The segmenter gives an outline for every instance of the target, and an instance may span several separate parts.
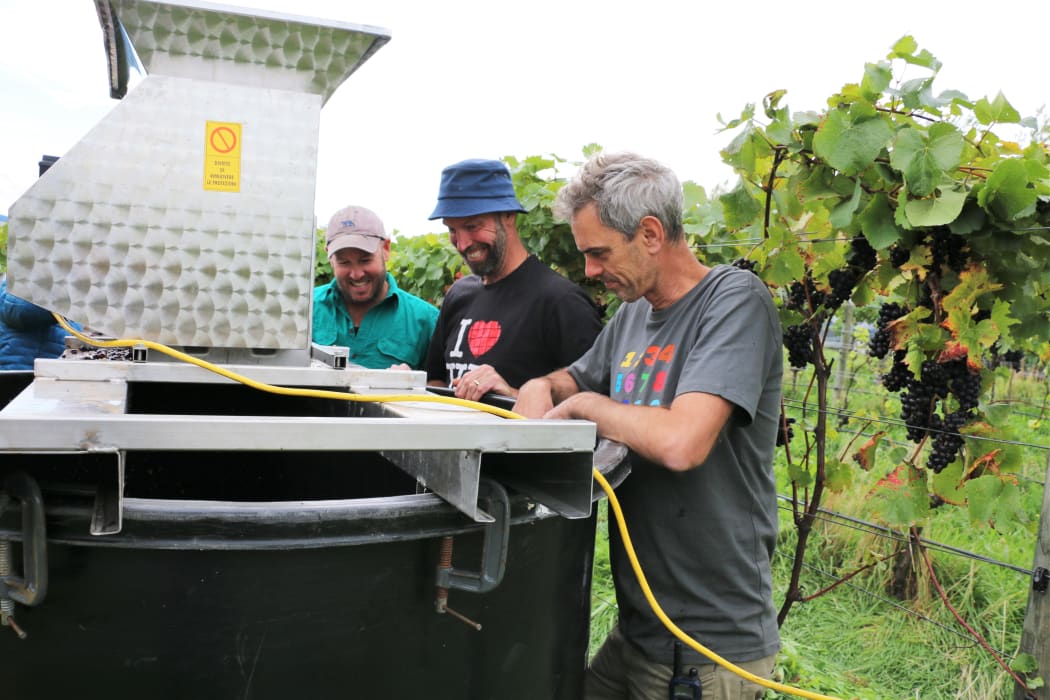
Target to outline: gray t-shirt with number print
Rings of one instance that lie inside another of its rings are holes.
[[[717,395],[732,403],[735,409],[707,460],[690,471],[676,473],[631,453],[632,472],[616,491],[643,571],[660,606],[680,628],[720,655],[738,664],[770,656],[780,648],[769,566],[777,534],[777,506],[772,462],[779,414],[783,367],[780,322],[767,287],[752,273],[725,265],[714,267],[697,286],[668,308],[654,311],[645,299],[622,305],[588,352],[568,368],[581,390],[598,392],[624,403],[669,407],[676,396],[694,391]],[[651,610],[635,578],[616,527],[610,524],[611,556],[622,632],[654,662],[672,663],[674,639]],[[685,647],[682,659],[694,664],[709,661]]]

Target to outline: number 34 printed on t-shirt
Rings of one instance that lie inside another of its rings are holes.
[[[638,351],[627,352],[619,366],[628,370],[617,374],[614,393],[618,394],[625,393],[644,392],[650,381],[652,382],[652,391],[659,392],[663,390],[667,374],[666,370],[658,368],[660,364],[665,365],[671,362],[675,354],[676,344],[669,344],[663,347],[655,345],[649,346],[640,357]]]

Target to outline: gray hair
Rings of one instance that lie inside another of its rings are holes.
[[[634,154],[635,153],[599,153],[591,157],[581,168],[577,175],[558,191],[553,208],[554,216],[568,221],[581,209],[593,201],[597,207],[597,213],[602,224],[621,232],[628,240],[632,240],[644,216],[654,216],[662,223],[669,241],[679,241],[683,236],[682,216],[683,204],[682,187],[676,175],[668,168],[657,161]]]

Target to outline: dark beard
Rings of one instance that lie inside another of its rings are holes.
[[[502,222],[497,219],[495,225],[496,237],[492,244],[488,245],[488,254],[482,262],[472,263],[463,256],[464,260],[473,274],[483,277],[488,277],[497,271],[501,266],[506,253],[507,241],[507,234]]]

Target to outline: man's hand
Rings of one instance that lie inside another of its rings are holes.
[[[518,391],[510,386],[492,366],[485,364],[467,372],[457,379],[452,381],[455,397],[478,402],[486,394],[491,392],[514,398],[518,395]]]
[[[581,392],[572,395],[543,414],[544,419],[581,419],[596,420],[590,407],[609,399],[594,392]]]
[[[514,411],[528,418],[555,417],[547,415],[554,407],[577,393],[579,389],[575,381],[566,369],[560,369],[545,376],[530,380],[523,384],[518,393]],[[566,417],[559,414],[557,417]]]
[[[538,418],[543,417],[554,408],[550,382],[544,377],[527,381],[521,388],[518,393],[516,402],[512,410],[517,413],[527,418]]]

